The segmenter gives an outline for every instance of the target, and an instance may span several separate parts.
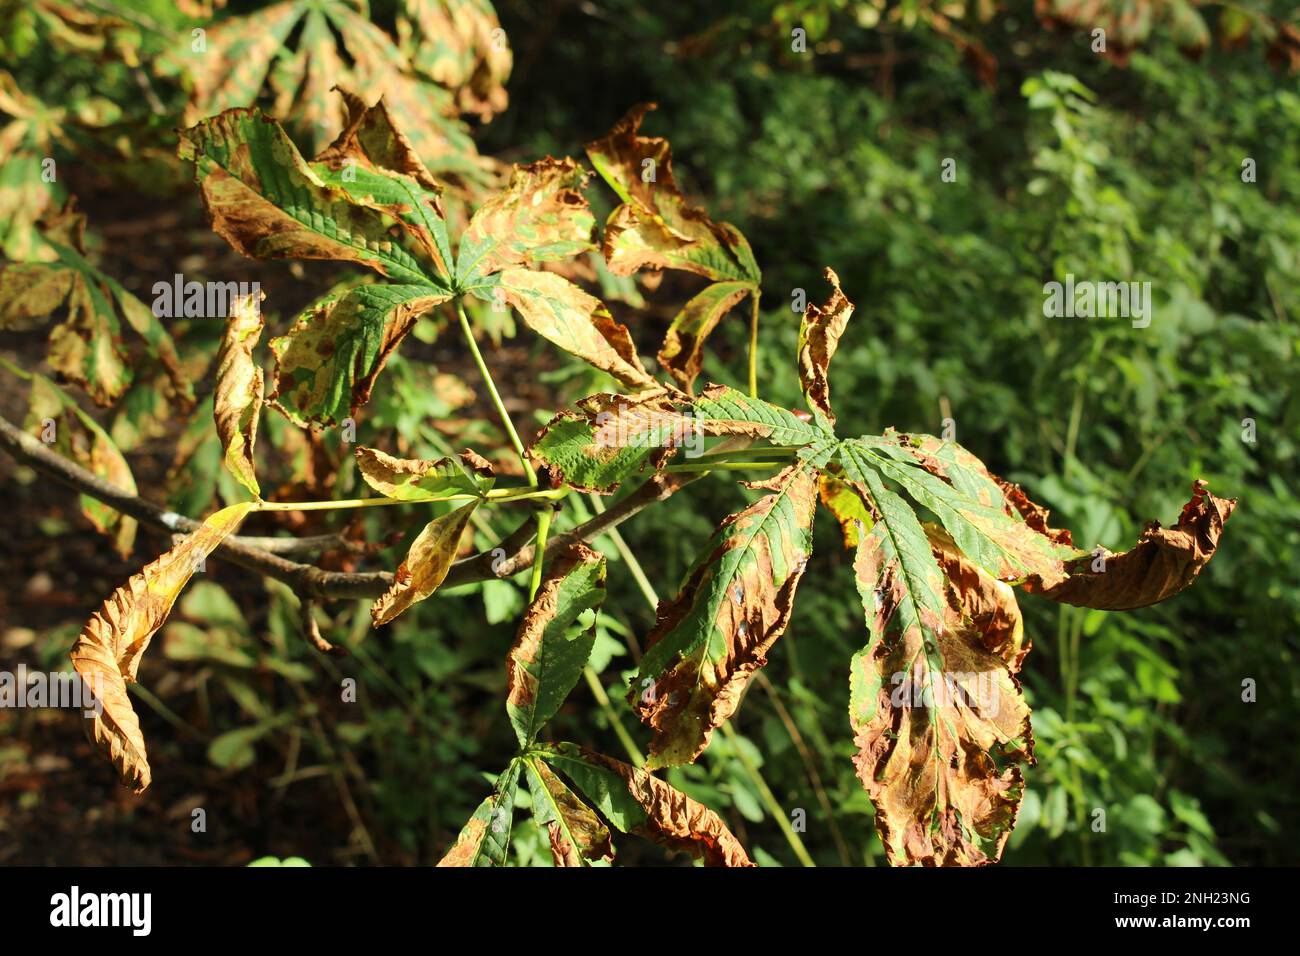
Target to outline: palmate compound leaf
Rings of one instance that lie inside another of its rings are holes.
[[[581,617],[601,604],[605,595],[605,557],[581,544],[574,544],[567,552],[546,566],[546,575],[525,615],[507,659],[508,686],[506,710],[522,749],[533,744],[540,729],[557,711],[578,680],[588,660],[596,638],[594,614],[586,625]]]
[[[214,396],[214,419],[224,452],[223,462],[228,471],[256,497],[260,497],[260,487],[255,473],[254,450],[263,397],[263,376],[253,357],[253,350],[261,336],[263,325],[261,302],[266,296],[260,291],[236,299],[231,308],[218,351],[216,381]]]
[[[67,319],[55,325],[50,334],[49,365],[64,378],[81,386],[99,406],[113,405],[133,380],[122,323],[142,339],[149,354],[156,358],[166,373],[173,397],[184,407],[193,403],[193,390],[181,366],[173,341],[152,311],[117,282],[91,265],[85,256],[84,235],[86,222],[71,200],[57,216],[43,223],[42,243],[54,261],[11,263],[0,270],[0,329],[29,329],[61,305],[67,307]]]
[[[516,168],[507,187],[487,200],[470,220],[454,257],[438,186],[394,123],[383,101],[369,108],[358,97],[345,93],[350,118],[336,141],[311,164],[304,160],[278,125],[252,110],[230,110],[182,133],[181,157],[192,159],[214,229],[243,254],[263,258],[321,258],[363,263],[394,282],[335,291],[308,309],[287,332],[270,344],[277,361],[276,384],[270,400],[298,424],[338,422],[368,400],[377,374],[417,320],[443,302],[468,292],[517,307],[526,324],[544,337],[636,389],[656,385],[639,362],[628,330],[614,322],[599,301],[558,275],[528,271],[532,266],[573,256],[591,248],[595,224],[581,190],[586,176],[574,161],[547,159]]]
[[[100,478],[132,494],[137,490],[133,474],[121,451],[108,433],[48,378],[32,372],[32,385],[25,429],[47,441],[53,431],[53,450],[82,466]],[[137,531],[137,521],[85,493],[79,496],[82,513],[96,529],[111,538],[116,552],[124,558],[130,556]]]
[[[542,759],[531,757],[526,760],[527,778],[532,800],[533,816],[536,823],[547,830],[554,863],[558,867],[577,867],[614,860],[614,851],[609,830],[593,810],[576,795]]]
[[[692,762],[706,748],[714,730],[732,715],[749,680],[766,662],[766,654],[788,625],[796,589],[812,550],[812,524],[817,496],[815,473],[805,463],[794,464],[769,480],[747,484],[770,493],[722,522],[676,598],[660,602],[656,624],[646,639],[646,650],[629,696],[642,720],[654,729],[646,767],[655,768]]]
[[[906,502],[888,489],[878,473],[868,469],[857,487],[874,512],[874,524],[861,532],[854,567],[870,640],[852,659],[850,681],[850,719],[859,752],[854,762],[876,809],[877,827],[891,863],[898,865],[977,865],[997,861],[1013,825],[1024,787],[1017,763],[1033,759],[1029,712],[1014,676],[1022,654],[1020,617],[1010,590],[963,557],[939,531],[933,542]]]
[[[707,807],[647,772],[612,758],[566,743],[542,751],[542,758],[567,779],[603,820],[621,832],[643,836],[671,849],[686,851],[710,866],[753,866],[744,849],[719,816]]]
[[[138,572],[112,594],[86,624],[70,653],[73,666],[103,711],[87,718],[87,736],[111,758],[124,783],[141,793],[151,781],[144,740],[125,685],[135,681],[139,663],[154,633],[161,627],[184,586],[205,559],[257,505],[248,501],[217,511],[177,545]]]
[[[443,867],[505,866],[513,825],[515,797],[523,761],[517,757],[495,781],[492,793],[479,805],[459,834],[456,841],[436,866]]]
[[[375,627],[388,623],[412,605],[429,597],[441,584],[447,575],[456,557],[464,531],[481,500],[477,499],[430,521],[412,543],[406,557],[398,567],[392,586],[374,602],[371,608],[372,623]]]
[[[666,139],[638,135],[642,118],[655,104],[640,104],[629,111],[604,138],[588,144],[587,152],[593,166],[622,200],[606,222],[603,252],[614,275],[630,275],[644,268],[685,270],[705,277],[716,283],[695,296],[671,324],[658,358],[682,389],[690,389],[702,366],[702,344],[724,315],[747,295],[758,296],[761,274],[747,241],[731,224],[711,220],[703,210],[689,204],[677,186],[671,164],[671,150]]]
[[[556,483],[566,483],[580,490],[608,494],[625,482],[663,467],[679,448],[689,455],[700,454],[703,437],[716,436],[761,440],[784,446],[816,446],[828,442],[834,436],[820,425],[806,421],[789,410],[747,396],[728,386],[712,385],[694,399],[677,392],[664,390],[631,396],[600,394],[577,402],[575,411],[562,412],[543,428],[529,448],[529,454],[538,465],[546,467]]]

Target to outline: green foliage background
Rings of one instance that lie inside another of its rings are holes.
[[[1189,59],[1157,31],[1124,69],[1091,53],[1085,34],[1047,33],[1021,3],[981,27],[980,38],[1000,67],[990,88],[948,41],[920,23],[873,25],[852,2],[654,4],[639,0],[538,4],[510,0],[496,5],[516,55],[509,110],[477,134],[481,151],[513,161],[577,153],[637,100],[658,100],[646,131],[669,137],[686,194],[745,232],[765,273],[759,379],[764,398],[797,407],[795,289],[820,302],[823,266],[834,266],[858,308],[833,367],[836,413],[850,432],[938,431],[952,417],[958,440],[1004,477],[1022,483],[1082,545],[1124,550],[1150,518],[1172,524],[1196,477],[1240,501],[1218,554],[1194,587],[1165,605],[1125,614],[1078,610],[1023,596],[1027,632],[1035,644],[1022,675],[1033,710],[1038,764],[1003,863],[1113,865],[1296,864],[1300,814],[1295,739],[1300,720],[1297,346],[1300,329],[1300,93],[1253,48]],[[163,704],[203,731],[178,737],[160,710],[141,707],[160,786],[189,761],[258,781],[280,774],[290,747],[329,770],[323,782],[295,784],[299,799],[336,801],[337,777],[350,781],[376,857],[428,863],[448,844],[514,746],[501,703],[504,655],[523,605],[524,582],[493,582],[429,600],[381,634],[369,633],[365,604],[336,606],[331,636],[355,651],[345,663],[314,656],[297,636],[297,599],[277,585],[250,585],[232,568],[190,588],[150,675],[201,663],[215,679],[199,704],[182,692]],[[835,527],[823,519],[790,629],[765,668],[785,712],[753,690],[736,718],[739,744],[718,736],[701,762],[668,778],[725,816],[759,863],[795,862],[744,764],[758,765],[782,807],[807,811],[803,840],[818,863],[881,864],[870,804],[853,772],[847,716],[847,662],[866,636]],[[733,483],[715,477],[622,527],[659,594],[675,589],[713,525],[742,500]],[[389,429],[430,455],[449,450],[429,421],[452,412],[429,386],[429,370],[465,371],[453,348],[434,341],[389,365],[366,419],[365,442]],[[644,741],[618,691],[633,666],[624,641],[654,623],[642,590],[610,541],[598,542],[612,559],[595,664],[625,725]],[[1090,281],[1151,281],[1155,319],[1143,330],[1123,320],[1044,318],[1042,284],[1071,274]],[[525,345],[541,372],[503,376],[503,385],[544,389],[534,422],[598,383],[545,345]],[[342,819],[306,846],[255,816],[234,814],[250,851],[329,862],[359,831]],[[9,39],[19,79],[68,104],[85,95],[94,77]],[[647,355],[695,281],[671,277],[650,294],[644,314],[615,303]],[[583,684],[556,721],[556,734],[618,755],[620,744]],[[738,312],[715,335],[703,378],[744,386],[746,328]],[[198,454],[172,505],[196,514],[230,493],[211,448]],[[57,662],[84,614],[41,630],[38,654]],[[518,864],[547,864],[545,839],[522,824],[513,847]],[[136,95],[128,71],[110,72],[99,92],[124,103]],[[363,686],[359,709],[326,702],[344,675]],[[809,53],[790,51],[793,27],[808,30]],[[193,229],[203,229],[193,197],[179,184]],[[405,553],[399,540],[378,556],[390,568]],[[486,422],[468,431],[485,447],[496,439]],[[213,329],[193,328],[187,342],[212,344]],[[1243,159],[1256,161],[1258,182],[1242,182]],[[1245,679],[1258,682],[1258,702],[1242,702]],[[956,160],[956,182],[941,180],[944,159]],[[1255,420],[1256,442],[1243,442],[1243,419]],[[287,426],[268,416],[269,442]],[[40,482],[22,492],[40,508]]]

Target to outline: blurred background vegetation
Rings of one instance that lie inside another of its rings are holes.
[[[797,407],[795,289],[820,302],[829,264],[858,308],[834,365],[836,414],[849,431],[938,431],[949,417],[961,443],[1047,506],[1080,546],[1127,549],[1150,518],[1172,524],[1196,477],[1240,503],[1217,555],[1195,586],[1167,604],[1122,615],[1022,597],[1033,649],[1023,671],[1039,756],[1004,864],[1125,865],[1296,864],[1300,811],[1295,735],[1300,722],[1300,632],[1297,348],[1300,344],[1300,33],[1279,4],[903,2],[832,0],[659,4],[636,0],[499,0],[495,6],[514,56],[503,113],[456,99],[440,135],[504,162],[578,154],[637,101],[658,101],[645,131],[670,138],[683,191],[748,236],[764,274],[759,381],[763,398]],[[353,655],[327,659],[302,641],[296,596],[217,560],[188,591],[141,670],[140,710],[157,782],[142,799],[125,793],[66,712],[0,711],[0,862],[245,862],[267,854],[329,862],[429,863],[441,854],[515,747],[503,710],[504,658],[526,595],[526,581],[497,581],[441,595],[374,633],[364,603],[329,604],[325,633]],[[90,258],[144,301],[160,278],[258,279],[278,329],[345,272],[239,260],[207,228],[187,171],[171,151],[190,89],[183,75],[156,66],[206,20],[266,16],[265,3],[37,3],[5,4],[0,46],[12,83],[0,100],[0,192],[8,258],[39,257],[40,240],[19,232],[32,200],[30,156],[57,156],[61,183],[88,213]],[[866,636],[834,522],[821,520],[792,624],[735,719],[738,738],[717,737],[699,763],[668,778],[724,816],[760,864],[799,862],[771,807],[807,811],[799,840],[817,864],[881,864],[870,804],[853,772],[846,662]],[[114,555],[78,513],[76,498],[5,459],[0,468],[11,507],[0,609],[0,660],[61,669],[80,625],[106,594],[166,544],[143,533],[129,556]],[[743,499],[733,481],[710,477],[621,527],[624,542],[598,540],[612,562],[595,663],[606,692],[581,684],[552,726],[556,735],[623,756],[611,715],[645,742],[622,697],[635,645],[654,621],[645,588],[672,593],[713,525]],[[132,387],[108,409],[77,396],[124,450],[143,495],[195,516],[240,494],[221,469],[207,397],[219,323],[195,319],[173,325],[201,401],[188,417],[169,410],[145,356]],[[502,447],[475,373],[455,340],[433,327],[388,367],[358,425],[358,441],[421,455]],[[531,427],[608,382],[505,324],[493,326],[493,362],[517,419]],[[264,454],[280,490],[345,496],[358,482],[337,434],[310,439],[268,413]],[[1082,280],[1152,282],[1155,316],[1147,329],[1116,319],[1044,318],[1042,285],[1071,273]],[[657,284],[617,284],[593,268],[593,280],[650,356],[674,312],[703,282],[671,274]],[[352,532],[385,546],[373,556],[333,555],[334,567],[394,567],[428,510],[411,507],[401,523],[369,517]],[[737,313],[715,332],[703,379],[744,386],[747,328]],[[5,332],[0,353],[27,369],[43,369],[45,330]],[[513,842],[518,864],[549,864],[546,840],[525,821]],[[27,415],[27,385],[2,370],[4,416]],[[396,38],[402,3],[356,8]],[[480,548],[521,519],[494,512],[475,533]],[[656,849],[628,846],[620,862],[663,862]],[[326,517],[283,528],[309,534],[342,526]],[[343,676],[358,678],[357,704],[336,700]],[[593,504],[572,498],[562,521],[582,521]],[[208,833],[191,833],[192,807],[207,808]],[[1093,52],[1096,26],[1107,30],[1107,53]],[[1257,702],[1242,702],[1245,679],[1257,681]]]

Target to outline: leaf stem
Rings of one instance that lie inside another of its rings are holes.
[[[492,376],[478,347],[462,302],[458,298],[456,305],[459,324],[473,358],[483,379],[502,425],[519,459],[531,486],[537,487],[537,477],[529,461],[522,442],[503,403]]]
[[[748,361],[749,385],[749,397],[758,399],[757,374],[757,365],[760,291],[756,286],[751,296],[751,311],[750,334]]]

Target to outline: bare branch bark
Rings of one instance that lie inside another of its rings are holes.
[[[303,538],[276,538],[233,536],[224,540],[215,553],[242,567],[290,585],[300,596],[320,599],[377,598],[391,586],[394,576],[389,572],[336,572],[290,560],[286,555],[338,547],[335,534]],[[62,456],[0,416],[0,444],[13,458],[79,492],[84,493],[149,526],[165,532],[189,532],[200,526],[198,521],[171,511],[107,482]],[[665,499],[699,475],[655,475],[627,497],[610,506],[608,510],[572,530],[551,537],[545,549],[548,559],[575,541],[587,542],[622,523],[649,505]],[[527,521],[494,548],[456,562],[443,582],[443,589],[516,574],[532,565],[535,555],[533,522]]]

